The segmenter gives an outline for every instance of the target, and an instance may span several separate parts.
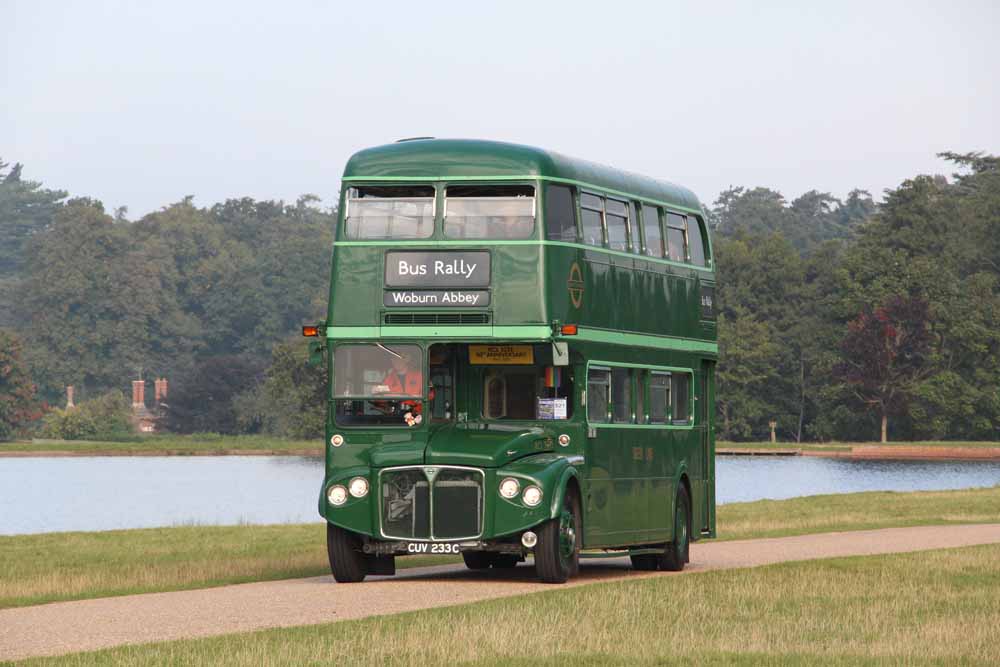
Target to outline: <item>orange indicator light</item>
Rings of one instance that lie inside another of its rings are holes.
[[[306,337],[319,337],[319,328],[316,326],[302,326],[302,335]]]
[[[577,325],[573,324],[570,324],[561,326],[561,335],[577,335]]]

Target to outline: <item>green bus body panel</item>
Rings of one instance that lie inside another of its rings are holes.
[[[518,180],[542,178],[589,184],[609,190],[697,211],[702,210],[697,197],[688,189],[674,184],[530,146],[494,141],[454,139],[430,139],[400,142],[362,150],[349,158],[344,174],[344,181],[389,179],[396,180]]]
[[[702,317],[703,290],[715,287],[713,267],[703,267],[545,238],[545,182],[557,182],[657,203],[684,212],[701,213],[699,200],[685,188],[535,148],[498,142],[455,140],[415,140],[363,150],[348,160],[343,183],[431,183],[437,187],[438,203],[434,236],[425,240],[397,241],[344,240],[343,193],[332,262],[330,296],[325,333],[328,347],[345,342],[407,341],[425,347],[438,342],[473,343],[565,342],[569,346],[574,384],[571,418],[565,421],[486,422],[475,399],[467,407],[469,422],[426,424],[413,429],[340,428],[334,423],[331,399],[326,431],[326,473],[319,500],[320,514],[336,525],[375,538],[379,537],[378,471],[385,467],[413,465],[460,465],[485,470],[483,540],[515,535],[558,515],[568,484],[580,488],[585,547],[593,548],[662,543],[672,537],[674,502],[682,482],[691,488],[693,537],[715,535],[714,402],[714,363],[718,352],[715,319]],[[585,397],[587,363],[690,370],[693,423],[667,426],[587,423]],[[481,308],[425,308],[385,307],[383,300],[386,253],[401,250],[486,250],[491,256],[490,304]],[[534,183],[536,190],[536,224],[532,237],[515,241],[457,241],[441,236],[441,185],[461,181]],[[544,501],[535,509],[499,496],[498,483],[507,475],[541,486]],[[326,488],[360,475],[368,478],[372,492],[335,509],[326,504]],[[475,314],[487,321],[463,324],[444,318],[438,324],[419,318],[400,324],[406,315]],[[577,324],[576,335],[562,335],[555,324]],[[345,436],[345,445],[335,448],[328,443],[335,432]],[[466,378],[480,378],[481,369],[465,369]],[[557,445],[560,433],[570,436],[570,446]]]

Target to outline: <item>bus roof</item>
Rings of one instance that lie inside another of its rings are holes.
[[[393,180],[518,179],[544,178],[600,188],[651,200],[701,210],[701,205],[692,191],[678,185],[534,147],[517,144],[484,140],[419,138],[365,149],[354,154],[345,167],[344,180]]]

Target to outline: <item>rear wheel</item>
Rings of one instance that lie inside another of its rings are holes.
[[[674,538],[666,544],[663,555],[659,557],[660,561],[660,569],[670,571],[681,571],[689,558],[690,528],[690,500],[685,487],[681,486],[678,492],[674,520]]]
[[[353,583],[360,582],[365,578],[367,571],[367,560],[361,550],[360,540],[352,533],[327,522],[327,542],[328,554],[331,571],[336,581],[340,583]]]
[[[473,570],[479,570],[489,568],[493,562],[493,553],[482,551],[463,551],[462,556],[467,568]]]
[[[568,488],[564,496],[563,506],[559,516],[544,523],[538,533],[538,541],[534,550],[536,570],[540,579],[546,583],[562,583],[579,571],[579,555],[582,537],[579,502],[575,492]]]
[[[520,559],[516,555],[510,554],[495,554],[492,565],[495,569],[508,569],[516,567]]]
[[[643,571],[654,571],[659,569],[660,561],[660,554],[639,554],[637,555],[630,555],[631,564],[633,569]]]

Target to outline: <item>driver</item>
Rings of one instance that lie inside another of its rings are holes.
[[[406,396],[421,396],[423,389],[423,379],[421,369],[415,364],[411,353],[403,352],[393,356],[391,363],[392,367],[387,373],[381,385],[376,388],[376,392],[382,394]],[[402,417],[409,427],[422,423],[422,402],[418,400],[404,400],[399,402],[406,411]],[[429,397],[433,399],[433,389]]]

